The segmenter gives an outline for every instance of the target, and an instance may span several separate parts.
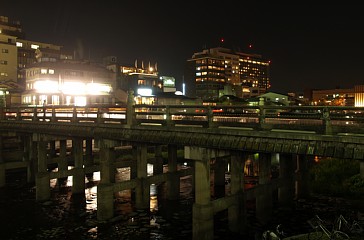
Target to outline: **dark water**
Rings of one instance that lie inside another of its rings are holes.
[[[191,177],[181,178],[180,201],[165,201],[165,185],[151,187],[151,210],[138,211],[134,208],[132,194],[130,190],[120,192],[115,195],[115,218],[110,222],[101,223],[97,221],[96,210],[98,175],[95,173],[92,179],[86,179],[86,186],[85,195],[72,195],[71,186],[72,179],[68,178],[63,182],[55,180],[51,182],[51,200],[44,203],[36,203],[35,198],[35,187],[26,183],[25,173],[7,174],[7,186],[0,190],[0,240],[15,239],[122,239],[192,239],[192,213],[193,195],[191,191]],[[248,217],[249,225],[248,232],[244,235],[235,235],[228,231],[226,211],[216,215],[214,220],[215,228],[214,239],[256,239],[264,230],[274,229],[277,224],[282,224],[284,230],[289,235],[307,232],[312,229],[306,222],[315,214],[319,214],[321,218],[331,219],[339,213],[355,217],[364,212],[363,200],[355,202],[346,199],[318,196],[313,198],[297,201],[294,210],[274,209],[273,219],[267,224],[263,225],[254,218],[254,202],[248,210]],[[128,169],[118,169],[116,177],[117,181],[128,179]],[[155,222],[150,220],[155,218]]]

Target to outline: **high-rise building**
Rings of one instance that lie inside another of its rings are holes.
[[[201,52],[194,53],[191,59],[187,60],[184,78],[184,83],[186,86],[186,95],[193,97],[197,97],[207,101],[213,101],[224,95],[227,90],[232,94],[238,97],[243,97],[247,96],[252,97],[266,92],[271,87],[270,82],[270,62],[262,57],[261,55],[244,53],[221,47],[206,49]]]

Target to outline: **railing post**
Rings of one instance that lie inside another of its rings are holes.
[[[72,122],[75,122],[73,123],[77,122],[77,109],[75,105],[73,108]]]
[[[213,116],[213,111],[211,106],[208,106],[207,109],[207,125],[208,123],[207,127],[209,128],[213,128],[214,127]]]
[[[332,135],[333,133],[333,131],[330,117],[330,113],[327,107],[326,106],[323,110],[323,118],[322,116],[324,127],[324,134],[328,135]]]
[[[16,120],[20,121],[21,119],[21,112],[19,106],[16,111]]]
[[[260,106],[259,109],[259,124],[261,129],[262,129],[264,124],[265,124],[265,110],[263,106]]]
[[[102,123],[102,113],[103,115],[102,111],[103,112],[101,108],[99,107],[98,106],[97,113],[97,118],[96,123],[99,123],[97,124]]]
[[[55,107],[53,105],[52,109],[52,113],[51,120],[53,122],[57,122],[56,113]]]
[[[37,107],[34,107],[33,112],[33,121],[38,121],[38,111]]]
[[[134,119],[135,115],[134,110],[133,104],[134,106],[134,92],[133,90],[129,90],[128,94],[127,105],[127,111],[126,118],[127,126],[132,126],[134,122]]]
[[[166,115],[166,126],[172,126],[173,124],[172,125],[172,120],[170,110],[170,106],[166,106],[166,113],[165,111]]]

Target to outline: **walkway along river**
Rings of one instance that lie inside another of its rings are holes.
[[[86,186],[85,195],[71,195],[72,179],[51,180],[52,194],[51,200],[43,203],[36,203],[34,186],[26,183],[26,173],[20,172],[7,174],[7,185],[0,190],[0,239],[4,240],[45,239],[138,239],[192,239],[192,214],[193,194],[191,190],[191,177],[185,177],[181,179],[180,200],[176,201],[165,201],[165,185],[151,186],[150,211],[139,211],[134,208],[132,194],[130,190],[119,192],[115,197],[115,218],[106,223],[99,223],[96,216],[98,173],[94,173],[90,179],[85,178]],[[295,209],[291,210],[281,208],[274,210],[274,217],[269,223],[263,226],[254,217],[253,202],[248,211],[249,230],[245,236],[238,236],[229,232],[227,225],[227,214],[223,212],[215,215],[215,239],[259,239],[263,230],[274,229],[277,224],[282,224],[283,230],[292,235],[306,232],[311,230],[306,221],[316,214],[323,218],[332,219],[337,213],[349,214],[357,216],[364,214],[364,205],[359,201],[355,202],[343,199],[317,196],[310,199],[302,199],[295,204]],[[118,168],[116,176],[117,180],[123,180],[129,177],[128,168]],[[177,167],[181,168],[188,167],[183,164]],[[227,180],[225,189],[230,188]]]

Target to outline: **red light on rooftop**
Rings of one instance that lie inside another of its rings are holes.
[[[224,38],[221,38],[220,42],[221,40],[222,44],[224,42]]]
[[[249,44],[249,48],[252,48],[254,46],[251,44]]]

